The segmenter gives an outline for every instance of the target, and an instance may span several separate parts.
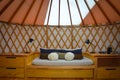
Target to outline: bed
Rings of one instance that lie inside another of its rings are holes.
[[[94,59],[88,54],[90,53],[82,53],[83,57],[83,59],[79,60],[75,60],[67,61],[63,59],[60,59],[55,61],[51,61],[47,59],[40,59],[40,54],[38,51],[37,53],[33,53],[35,54],[31,56],[32,58],[31,63],[27,65],[26,70],[26,78],[27,76],[28,80],[32,80],[32,79],[34,80],[36,78],[37,80],[42,79],[44,80],[49,79],[72,79],[75,80],[73,79],[85,80],[83,79],[89,80],[93,80],[94,78],[94,67],[95,69],[94,63]]]
[[[51,61],[47,59],[41,59],[38,57],[36,58],[32,61],[32,65],[43,66],[86,66],[93,65],[94,62],[92,62],[94,61],[86,57],[82,57],[84,58],[80,60],[75,60],[67,61],[63,59],[60,59],[55,61]]]

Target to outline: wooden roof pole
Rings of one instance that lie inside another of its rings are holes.
[[[70,9],[69,0],[67,0],[68,8],[70,20],[71,25],[73,25],[72,20],[71,13]]]
[[[98,3],[96,0],[94,0],[94,1],[98,7],[105,17],[109,24],[110,23],[111,24],[112,23],[108,17],[107,18],[107,13],[106,15],[102,8]]]
[[[51,0],[49,11],[47,21],[47,25],[48,27],[50,17],[51,9],[53,0]]]
[[[48,27],[50,17],[51,9],[53,0],[51,0],[49,10],[48,15],[47,22],[46,35],[47,37],[46,42],[46,46],[48,49],[48,40],[49,38],[48,33],[48,29],[49,25]]]
[[[60,6],[61,0],[59,0],[59,6],[58,17],[58,26],[60,26]]]
[[[26,14],[25,15],[25,16],[21,24],[25,24],[24,23],[32,7],[36,0],[33,0]]]
[[[91,10],[86,0],[84,0],[85,3],[93,19],[95,23],[96,25],[97,23],[93,14],[91,11]]]
[[[4,12],[10,5],[11,4],[13,4],[11,3],[15,1],[13,0],[9,0],[9,2],[4,6],[6,7],[2,8],[2,10],[0,12],[0,17]]]
[[[120,13],[117,9],[110,1],[111,0],[105,0],[113,9],[120,17]]]
[[[71,47],[73,50],[73,29],[74,27],[73,26],[71,13],[70,8],[69,0],[67,0],[68,8],[70,20],[71,26],[71,32],[70,30],[71,36]]]
[[[18,7],[9,19],[8,21],[10,24],[12,20],[21,7],[25,1],[26,0],[22,0],[19,6]]]
[[[83,20],[81,12],[79,7],[78,2],[79,1],[75,0],[77,7],[79,13],[82,23],[82,25],[85,25]]]
[[[44,0],[40,0],[42,1],[39,6],[39,8],[37,12],[37,14],[34,21],[34,26],[36,22],[38,17],[39,13],[41,10]]]

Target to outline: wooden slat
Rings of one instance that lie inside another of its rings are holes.
[[[59,0],[59,6],[58,17],[58,28],[60,25],[60,8],[61,0]]]
[[[8,47],[10,52],[12,52],[10,48],[10,44],[9,46],[8,43],[4,35],[8,32],[5,32],[3,35],[2,31],[0,31],[0,33],[2,36],[2,37],[6,44],[4,48],[5,50],[5,47]],[[5,27],[5,24],[3,24],[1,25]]]
[[[51,27],[48,26],[50,18],[51,9],[53,1],[54,0],[51,0],[49,10],[48,15],[47,22],[46,35],[47,37],[46,42],[46,46],[48,49],[48,42],[49,38],[48,33],[48,29]]]
[[[91,11],[91,10],[86,0],[84,0],[85,3],[93,19],[95,24],[97,24],[96,20],[92,12]]]
[[[72,27],[70,33],[71,31],[71,46],[72,44],[71,48],[73,48],[73,26],[71,13],[70,8],[69,0],[67,0],[68,8],[70,21],[71,27]]]
[[[50,17],[51,9],[53,0],[51,0],[49,11],[47,21],[47,25],[48,27]]]
[[[2,10],[0,12],[0,17],[4,12],[12,3],[13,2],[15,1],[13,0],[9,0],[9,2],[4,6],[6,7],[2,8]]]
[[[25,24],[24,23],[31,9],[35,2],[35,0],[33,0],[26,14],[25,15],[23,20],[21,24]]]
[[[39,14],[41,10],[44,0],[40,0],[39,10],[38,8],[37,14],[34,21],[34,26],[36,22]]]
[[[120,12],[118,10],[110,1],[111,0],[105,0],[112,8],[117,14],[118,15],[120,16]]]
[[[1,35],[0,42],[0,53],[11,52],[22,52],[26,51],[25,48],[25,44],[28,42],[29,38],[32,38],[36,41],[32,43],[34,44],[28,46],[28,50],[32,52],[35,51],[39,51],[39,49],[40,47],[45,48],[63,48],[68,49],[83,48],[83,51],[97,51],[97,52],[101,51],[106,50],[109,45],[113,48],[113,50],[117,51],[119,48],[120,47],[119,42],[120,42],[118,36],[119,38],[120,31],[119,27],[120,27],[118,24],[111,25],[107,25],[101,26],[103,25],[95,26],[87,26],[83,27],[75,26],[60,26],[58,29],[58,26],[38,26],[26,26],[14,24],[14,25],[12,24],[0,23],[0,37]],[[89,45],[85,44],[85,40],[87,39],[90,39],[91,44]],[[96,46],[92,46],[93,43]]]
[[[83,20],[81,12],[79,7],[78,2],[79,1],[75,0],[77,7],[80,17],[81,21],[82,21],[82,25],[85,25]]]
[[[112,23],[105,12],[104,12],[102,8],[98,3],[96,0],[94,0],[94,1],[100,10],[101,11],[108,22],[109,23],[111,24]]]
[[[70,8],[69,0],[67,0],[68,8],[70,21],[71,27],[73,25],[72,20]]]
[[[26,0],[22,0],[18,7],[17,7],[15,11],[11,16],[8,21],[10,24],[12,20],[21,7],[24,3],[25,1]]]

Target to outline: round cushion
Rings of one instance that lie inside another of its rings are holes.
[[[65,58],[68,62],[69,61],[73,60],[75,56],[74,53],[70,52],[68,52],[65,54]]]
[[[48,57],[49,60],[58,60],[58,54],[55,52],[53,52],[49,54]]]

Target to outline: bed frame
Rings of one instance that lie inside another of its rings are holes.
[[[94,70],[95,66],[94,65],[86,66],[40,66],[32,65],[31,63],[33,59],[39,56],[39,53],[37,52],[35,53],[29,57],[29,61],[27,62],[29,62],[26,67],[26,76],[27,80],[40,80],[38,79],[47,80],[45,79],[49,80],[53,79],[57,80],[55,79],[61,80],[59,79],[65,80],[63,79],[67,80],[66,79],[74,80],[78,80],[76,79],[81,80],[94,80]],[[87,53],[83,53],[83,57],[84,56],[88,57],[93,60],[95,59]]]

